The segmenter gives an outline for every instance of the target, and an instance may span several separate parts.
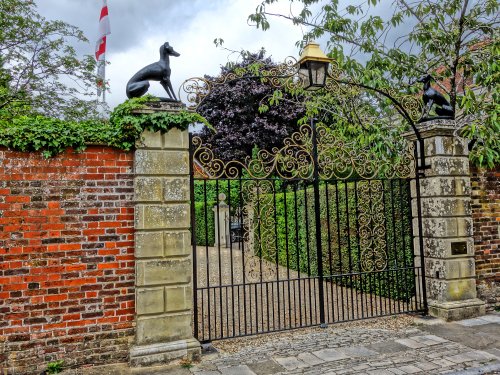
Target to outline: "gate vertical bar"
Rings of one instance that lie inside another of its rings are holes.
[[[320,318],[320,325],[322,328],[326,328],[324,297],[324,290],[322,249],[321,228],[320,196],[319,187],[319,173],[317,135],[316,126],[314,119],[311,119],[313,155],[313,177],[314,197],[315,219],[315,226],[316,230],[315,232],[316,238],[317,266],[319,279],[318,292],[319,296]]]
[[[191,239],[193,259],[193,311],[194,309],[193,325],[194,337],[199,341],[198,330],[199,332],[198,321],[198,306],[197,273],[197,259],[196,236],[196,232],[195,205],[194,182],[194,155],[192,143],[193,134],[189,132],[189,160],[190,182],[190,195],[191,203],[190,207],[191,215]]]

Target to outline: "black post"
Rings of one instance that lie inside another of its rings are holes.
[[[317,133],[314,119],[311,119],[313,155],[313,177],[314,197],[316,237],[317,263],[317,267],[319,279],[319,286],[318,290],[319,296],[320,318],[320,326],[325,329],[327,326],[325,319],[324,292],[324,288],[323,281],[324,283],[322,251],[321,228],[321,218],[320,203],[319,180],[318,150],[317,145]]]
[[[416,185],[416,200],[417,210],[419,238],[420,256],[421,277],[422,289],[422,296],[424,307],[424,315],[428,315],[428,307],[426,291],[426,283],[424,251],[423,231],[422,218],[421,204],[420,187],[420,177],[422,177],[420,173],[417,168],[415,177]],[[418,157],[417,151],[417,147],[415,147],[415,161]],[[424,153],[423,146],[420,150],[420,153]]]

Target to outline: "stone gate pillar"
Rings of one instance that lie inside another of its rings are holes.
[[[143,132],[143,141],[136,150],[134,161],[135,220],[136,296],[136,328],[135,341],[130,351],[130,365],[137,366],[164,363],[174,359],[199,355],[200,351],[200,343],[192,336],[192,266],[190,233],[189,176],[189,142],[188,131],[173,129],[164,134]],[[163,103],[162,107],[150,111],[166,110],[175,112],[183,108],[182,104],[172,103]]]
[[[424,149],[426,164],[430,167],[425,170],[425,177],[419,178],[422,220],[422,232],[429,314],[447,320],[456,320],[485,314],[484,302],[476,298],[475,266],[472,231],[471,201],[470,194],[471,187],[468,155],[467,140],[454,135],[456,129],[454,120],[433,120],[417,125],[421,136],[424,140]],[[416,264],[420,266],[420,250],[419,234],[416,181],[412,181],[412,202],[413,224],[415,237]],[[405,135],[408,140],[414,141],[417,137],[413,132]]]

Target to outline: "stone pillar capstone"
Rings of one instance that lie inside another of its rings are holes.
[[[134,159],[135,239],[136,277],[135,281],[136,299],[136,326],[135,341],[130,350],[130,366],[143,366],[169,362],[174,359],[191,358],[200,354],[200,344],[192,335],[192,257],[190,231],[190,219],[189,142],[188,131],[182,131],[174,128],[164,134],[145,131],[143,137],[136,150]],[[183,108],[182,103],[162,103],[159,107],[145,111],[165,111],[176,112]]]
[[[420,240],[417,235],[422,235],[423,242],[427,297],[430,314],[448,321],[483,315],[485,311],[484,302],[476,298],[475,266],[472,231],[471,201],[470,194],[471,189],[467,140],[455,135],[456,127],[455,121],[439,119],[421,123],[417,127],[424,142],[425,161],[428,168],[424,170],[425,175],[419,179],[422,234],[419,231],[416,179],[412,181],[412,210],[415,241],[416,265],[420,265]],[[405,135],[408,140],[414,141],[418,138],[413,132]]]

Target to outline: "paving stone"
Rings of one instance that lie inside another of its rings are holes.
[[[267,361],[258,362],[254,363],[247,363],[247,366],[257,375],[270,375],[285,371],[285,370],[286,369],[279,365],[275,362],[271,360],[267,360]]]
[[[373,369],[375,370],[371,370],[367,371],[368,374],[373,375],[393,375],[393,373],[385,369]]]
[[[387,370],[394,374],[398,375],[402,375],[406,374],[405,372],[397,368],[391,368],[387,369]]]
[[[496,374],[500,373],[500,361],[499,363],[482,366],[477,368],[469,369],[465,369],[461,371],[457,371],[452,374],[457,375],[469,375],[490,374]]]
[[[465,357],[467,357],[472,360],[485,361],[494,360],[499,359],[494,355],[484,351],[474,350],[476,351],[471,351],[464,354]]]
[[[365,347],[362,346],[358,347],[349,347],[339,348],[340,351],[345,354],[349,357],[353,358],[362,357],[366,357],[375,356],[379,354],[375,351],[371,350]]]
[[[310,353],[300,353],[297,357],[299,358],[298,359],[310,365],[317,365],[325,362],[325,361]]]
[[[370,366],[375,367],[383,367],[392,366],[393,364],[393,362],[391,361],[378,361],[376,362],[370,362]]]
[[[430,340],[435,341],[439,343],[446,343],[450,341],[435,335],[423,335],[425,336],[420,336],[422,337],[426,340]]]
[[[478,332],[478,334],[487,333],[485,334],[494,335],[498,340],[500,337],[500,324],[487,322],[489,323],[487,324],[476,327]]]
[[[500,349],[494,348],[490,348],[485,350],[486,351],[489,353],[494,355],[500,359]]]
[[[412,339],[409,338],[405,339],[399,339],[394,341],[413,349],[417,349],[425,347],[427,345],[418,342]]]
[[[353,370],[357,371],[366,370],[364,369],[369,369],[370,367],[370,366],[366,364],[362,364],[357,366],[352,367]]]
[[[300,361],[295,357],[276,357],[274,358],[273,358],[276,362],[287,370],[294,370],[294,369],[307,367],[307,364],[301,361]]]
[[[399,369],[403,371],[408,374],[412,374],[421,372],[422,370],[419,368],[415,366],[411,365],[406,365],[408,366],[402,366],[397,369]]]
[[[244,365],[240,365],[238,366],[234,366],[220,369],[221,374],[224,375],[257,375],[252,371],[250,370],[248,366]]]
[[[417,342],[426,346],[431,346],[436,345],[447,342],[449,340],[446,340],[437,336],[431,335],[426,335],[422,336],[413,336],[408,339],[413,340]]]
[[[491,315],[486,315],[481,317],[481,319],[485,320],[489,322],[500,324],[500,315],[494,314],[489,314]]]
[[[452,356],[448,356],[444,358],[456,364],[466,362],[470,360],[465,354],[466,353],[462,353]]]
[[[335,361],[344,359],[348,358],[346,355],[339,351],[334,349],[321,349],[323,350],[316,351],[311,354],[313,354],[319,358],[327,362]]]
[[[474,319],[469,319],[458,321],[455,323],[457,324],[468,327],[472,327],[481,325],[488,324],[488,321],[484,319],[480,318],[472,318]]]
[[[418,362],[414,364],[414,365],[419,368],[427,371],[435,369],[440,368],[440,366],[431,362]]]
[[[431,362],[443,368],[449,367],[455,365],[455,363],[451,361],[441,358],[440,359],[436,359]]]

